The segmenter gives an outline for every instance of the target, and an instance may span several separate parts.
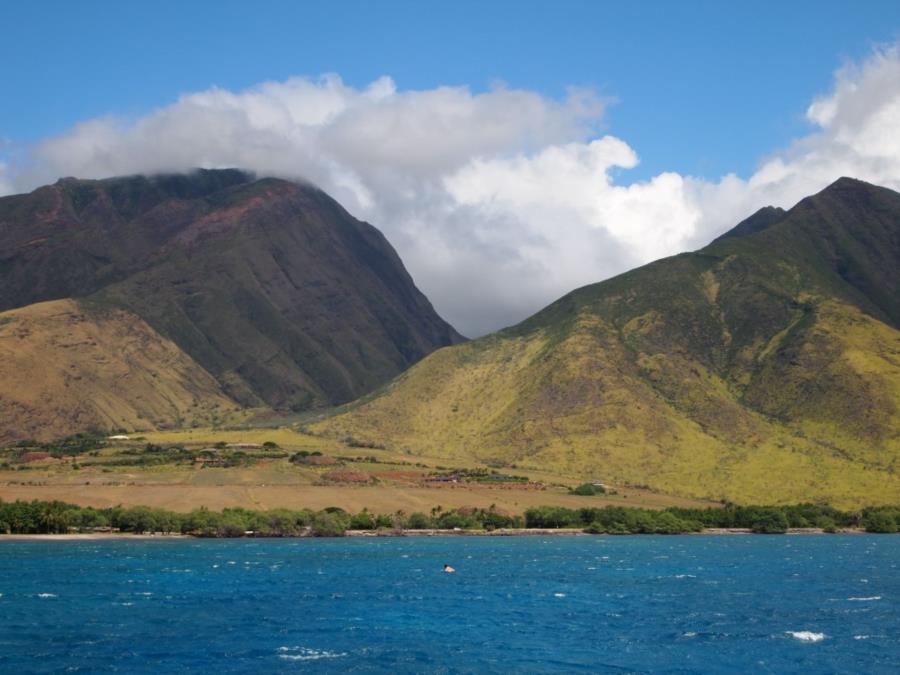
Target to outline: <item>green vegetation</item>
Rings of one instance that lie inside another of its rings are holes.
[[[143,506],[103,508],[82,507],[58,501],[0,502],[0,534],[55,534],[71,532],[119,531],[129,533],[183,533],[201,537],[286,536],[343,536],[347,530],[493,530],[497,528],[578,528],[596,534],[680,534],[700,531],[705,528],[743,528],[758,533],[784,533],[789,528],[821,527],[827,531],[863,525],[868,532],[891,533],[900,530],[900,507],[872,507],[857,513],[847,513],[825,506],[806,504],[783,507],[759,506],[729,506],[723,509],[694,509],[672,508],[660,511],[618,507],[572,509],[548,506],[526,510],[525,517],[511,515],[494,507],[445,510],[437,506],[428,514],[422,512],[382,514],[365,510],[353,515],[336,506],[317,511],[281,509],[258,511],[230,507],[218,512],[202,508],[184,513]]]
[[[2,451],[6,456],[15,461],[27,453],[34,452],[41,452],[49,454],[52,458],[72,457],[84,454],[107,447],[106,433],[94,431],[79,433],[48,442],[40,442],[32,440],[23,440],[15,443]]]
[[[289,461],[296,464],[303,463],[310,457],[319,457],[323,456],[323,453],[319,451],[310,451],[302,450],[291,455]]]
[[[827,531],[835,531],[837,527],[857,527],[862,523],[868,531],[878,531],[869,528],[869,522],[887,527],[892,523],[896,526],[900,512],[892,507],[864,509],[861,513],[844,512],[831,507],[812,504],[787,506],[727,506],[721,509],[689,509],[673,507],[660,511],[617,507],[570,509],[559,507],[541,507],[527,510],[525,514],[526,526],[545,528],[582,527],[593,533],[626,534],[646,533],[673,534],[699,531],[705,528],[739,528],[766,534],[784,533],[790,528],[821,528]]]
[[[78,457],[79,463],[72,468],[80,468],[92,466],[113,467],[145,467],[193,464],[226,468],[248,466],[265,459],[282,459],[289,456],[275,444],[270,442],[254,449],[241,449],[228,447],[225,443],[217,443],[211,448],[188,448],[179,444],[161,444],[147,443],[141,447],[130,445],[123,448],[111,449],[105,435],[85,433],[67,437],[58,441],[39,443],[32,441],[21,441],[8,448],[0,449],[0,455],[8,466],[18,464],[20,469],[33,468],[26,465],[37,460],[49,457],[56,459],[71,457],[73,461]],[[99,450],[109,449],[102,456]]]
[[[895,533],[900,531],[900,507],[881,507],[877,508],[866,509],[862,517],[862,523],[867,532],[878,533]]]
[[[584,483],[570,490],[570,494],[582,496],[593,496],[606,493],[606,488],[603,486],[590,483]]]
[[[599,476],[618,486],[644,486],[668,494],[719,501],[779,504],[816,500],[848,508],[896,502],[900,491],[900,298],[899,193],[845,178],[786,212],[766,209],[702,250],[666,258],[605,281],[575,290],[520,324],[480,339],[434,352],[376,394],[310,426],[312,432],[384,445],[389,449],[456,460],[501,461],[510,466],[586,477]],[[765,527],[777,530],[783,526],[776,517]]]
[[[529,483],[529,478],[525,476],[502,473],[495,469],[477,468],[448,468],[438,467],[437,471],[432,472],[429,476],[431,480],[486,483]]]

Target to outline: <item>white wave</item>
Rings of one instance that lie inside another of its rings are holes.
[[[567,597],[566,596],[566,594],[564,593],[554,593],[554,597],[561,598]]]
[[[696,578],[696,575],[688,574],[679,574],[675,575],[675,578],[679,579],[690,578]]]
[[[43,598],[54,598],[59,597],[55,594],[51,593],[39,593],[36,597]]]
[[[870,596],[868,597],[851,597],[846,600],[851,601],[866,602],[869,601],[877,601],[882,599],[882,596]]]
[[[810,631],[786,631],[787,634],[800,641],[807,642],[818,642],[824,640],[827,636],[823,633],[818,633]]]
[[[866,635],[854,635],[853,638],[855,640],[866,640],[870,638],[872,636]]]
[[[697,633],[692,631],[687,632],[683,633],[683,637],[690,638],[696,637]]]
[[[340,658],[348,655],[345,653],[340,653],[323,650],[317,650],[300,646],[289,647],[283,646],[277,649],[279,653],[279,658],[287,660],[298,661],[310,661],[314,660]]]

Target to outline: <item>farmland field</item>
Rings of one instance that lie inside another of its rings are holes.
[[[24,453],[8,450],[0,472],[0,498],[7,501],[22,499],[58,500],[89,506],[144,505],[186,511],[202,506],[214,509],[239,506],[253,509],[341,507],[350,511],[369,510],[381,512],[428,510],[435,507],[448,509],[466,506],[486,508],[492,505],[516,514],[532,506],[551,504],[570,507],[615,505],[660,508],[671,506],[703,506],[711,503],[670,496],[634,487],[612,485],[605,495],[581,496],[569,494],[569,489],[591,478],[486,466],[392,452],[376,448],[352,447],[340,442],[282,428],[229,431],[206,429],[151,433],[125,441],[109,441],[105,447],[77,455],[46,458],[35,452],[23,462]]]

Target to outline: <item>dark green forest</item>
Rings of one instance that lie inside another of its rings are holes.
[[[73,532],[178,533],[202,537],[287,536],[342,536],[348,530],[388,531],[435,529],[454,530],[493,530],[499,528],[572,528],[595,534],[681,534],[699,532],[706,528],[741,528],[764,534],[786,533],[789,528],[819,528],[829,533],[848,528],[860,528],[877,533],[894,533],[900,531],[900,507],[871,507],[852,513],[821,505],[807,504],[788,506],[728,506],[718,509],[695,509],[673,508],[657,511],[645,509],[616,507],[570,509],[551,506],[528,509],[523,517],[507,514],[492,507],[487,509],[465,508],[445,511],[437,506],[429,512],[378,514],[366,510],[352,514],[338,507],[331,507],[320,511],[280,509],[261,511],[235,508],[213,511],[203,508],[184,513],[142,506],[101,508],[83,507],[58,501],[0,502],[0,534],[57,534]]]

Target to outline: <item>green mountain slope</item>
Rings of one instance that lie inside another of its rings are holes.
[[[96,308],[120,308],[139,316],[216,378],[227,394],[241,404],[300,409],[348,401],[379,386],[439,346],[460,342],[462,338],[436,314],[427,299],[418,291],[392,247],[376,228],[355,219],[317,188],[275,179],[258,180],[238,170],[221,170],[169,176],[119,178],[99,181],[63,180],[28,194],[0,199],[0,310],[52,299],[75,297]]]
[[[825,499],[844,505],[900,499],[900,226],[900,194],[843,178],[819,194],[804,200],[788,212],[770,210],[745,222],[701,251],[661,260],[610,280],[574,291],[517,326],[473,342],[436,352],[374,396],[314,426],[315,430],[446,457],[473,457],[531,467],[548,467],[622,483],[638,484],[688,496],[763,502]]]

